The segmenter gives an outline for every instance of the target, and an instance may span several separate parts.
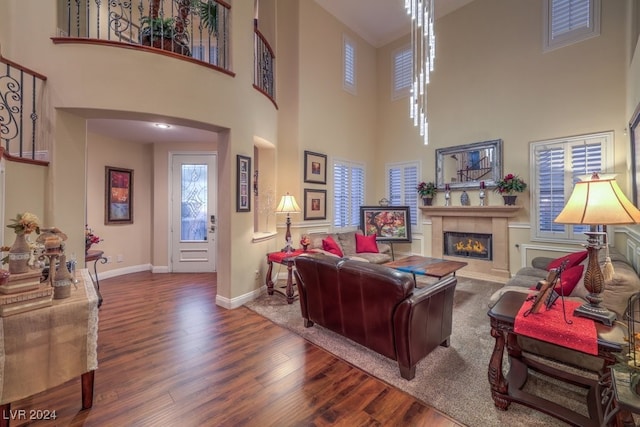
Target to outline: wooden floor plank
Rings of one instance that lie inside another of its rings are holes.
[[[239,425],[246,426],[321,426],[334,425],[357,426],[399,425],[449,427],[460,425],[405,393],[377,379],[245,308],[226,310],[215,305],[216,289],[216,274],[156,274],[141,272],[100,281],[104,302],[99,314],[98,369],[95,376],[94,406],[89,410],[81,411],[80,380],[76,379],[55,388],[12,404],[12,409],[36,409],[56,411],[57,419],[37,421],[12,420],[10,426],[169,426]]]

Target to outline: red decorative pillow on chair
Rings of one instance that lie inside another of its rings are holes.
[[[580,264],[580,263],[586,259],[588,255],[588,251],[583,251],[579,252],[573,253],[556,259],[552,261],[547,265],[546,270],[549,271],[554,268],[559,268],[565,260],[569,261],[565,267],[565,271],[570,268]]]
[[[327,236],[327,238],[322,240],[323,250],[324,250],[340,257],[344,256],[340,247],[331,236]]]
[[[365,236],[359,234],[355,234],[356,242],[356,253],[379,253],[378,247],[376,241],[376,235]]]
[[[561,272],[561,277],[560,284],[556,285],[554,289],[559,295],[569,296],[576,286],[583,274],[584,266],[580,264],[578,264]]]

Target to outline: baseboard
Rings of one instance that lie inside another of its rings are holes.
[[[266,288],[262,285],[260,288],[235,298],[230,299],[216,294],[216,305],[228,309],[234,309],[240,307],[246,303],[255,299],[259,297],[262,293],[266,292]]]
[[[106,279],[128,274],[145,271],[152,271],[152,266],[149,264],[144,264],[140,265],[132,266],[101,272],[98,267],[98,276],[100,280]],[[93,274],[93,265],[89,269],[88,267],[89,272]]]

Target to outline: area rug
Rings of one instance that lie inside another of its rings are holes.
[[[507,411],[501,411],[494,406],[488,381],[488,365],[495,341],[491,336],[487,304],[490,297],[502,284],[459,277],[454,299],[453,328],[450,348],[438,347],[417,365],[415,378],[409,382],[400,376],[397,363],[335,333],[317,325],[310,328],[304,328],[298,300],[289,306],[281,295],[263,295],[245,305],[250,309],[299,335],[340,358],[389,384],[402,390],[469,427],[506,426],[559,426],[567,425],[556,419],[513,402]],[[586,415],[585,390],[548,381],[544,377],[531,375],[526,386],[526,390],[534,390],[551,401],[562,402],[566,406]]]

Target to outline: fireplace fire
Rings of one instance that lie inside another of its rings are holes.
[[[444,255],[478,259],[490,261],[492,258],[492,249],[491,245],[492,239],[492,234],[453,232],[444,232]]]

